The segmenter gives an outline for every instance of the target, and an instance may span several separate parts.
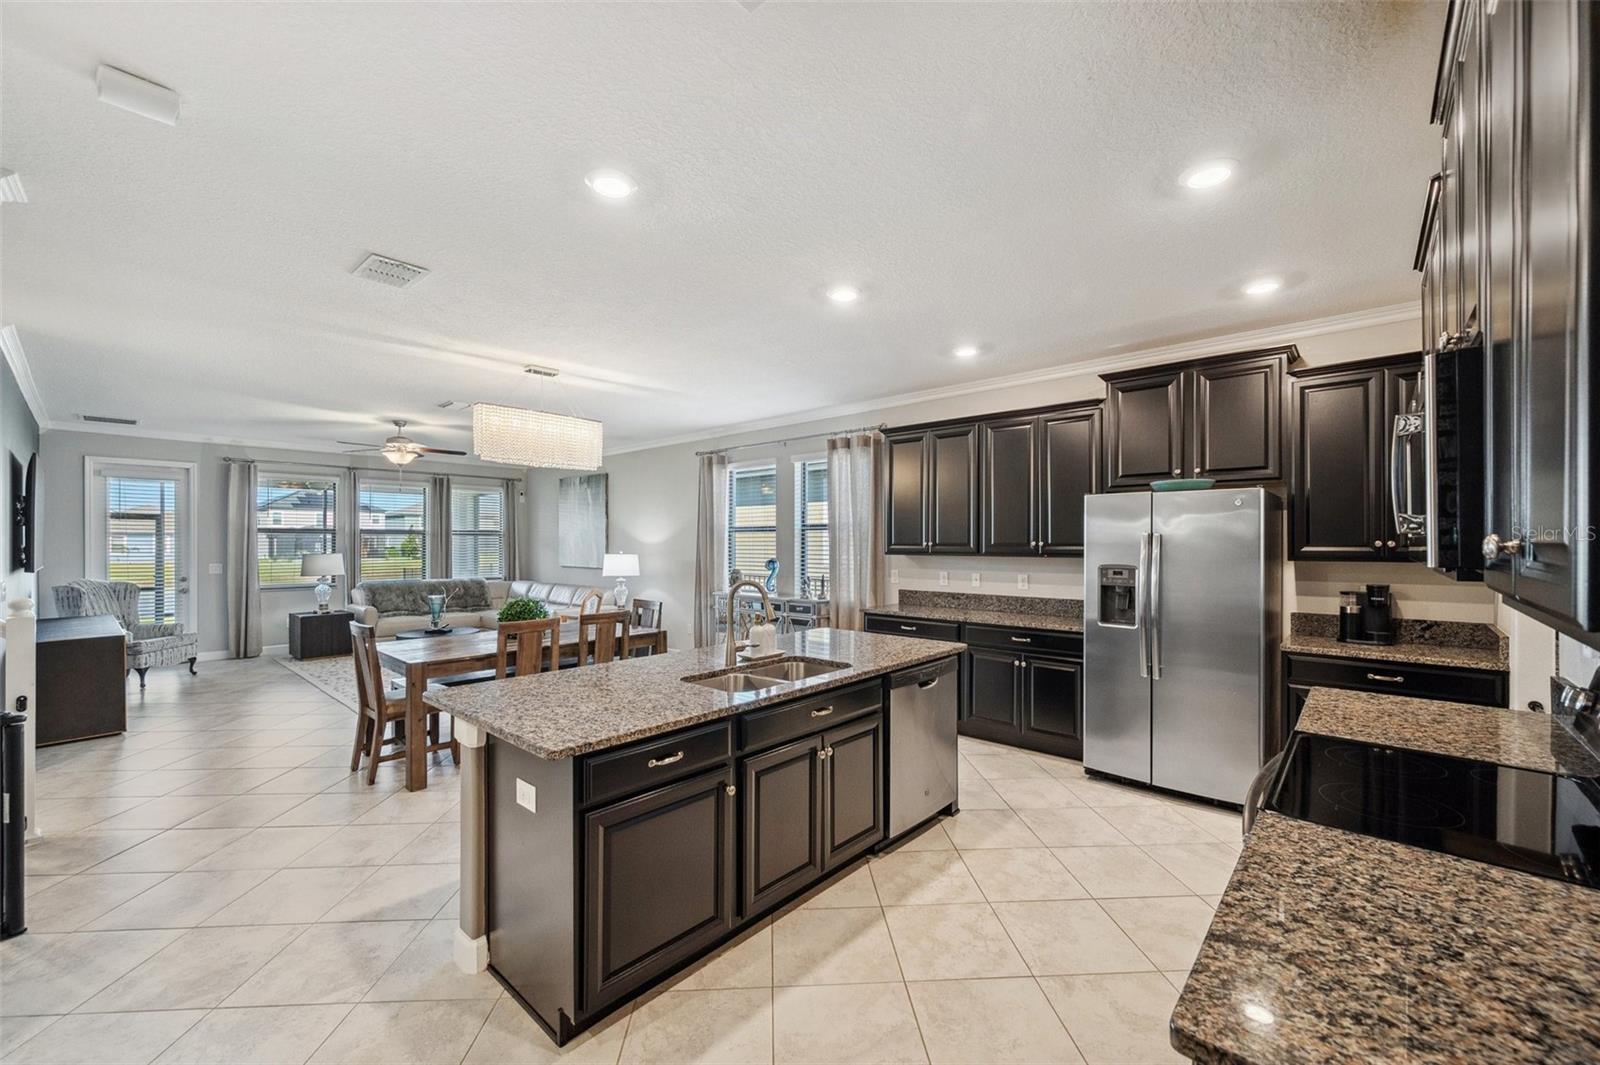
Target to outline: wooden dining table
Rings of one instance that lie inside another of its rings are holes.
[[[406,787],[413,792],[427,788],[427,767],[423,744],[418,738],[424,735],[426,716],[423,694],[429,680],[496,668],[498,633],[491,629],[463,635],[443,635],[414,639],[381,641],[376,645],[382,666],[404,676],[406,684]],[[645,647],[654,655],[667,651],[666,629],[631,627],[628,639],[629,655]],[[560,626],[560,657],[587,657],[594,640],[580,642],[578,621],[574,618]],[[508,657],[514,661],[514,647],[508,650]]]

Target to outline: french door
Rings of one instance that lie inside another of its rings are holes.
[[[187,631],[195,631],[193,484],[196,470],[193,464],[155,463],[91,457],[85,459],[85,563],[90,577],[133,582],[139,586],[139,622],[182,624]]]

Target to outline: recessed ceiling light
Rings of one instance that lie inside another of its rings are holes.
[[[829,287],[826,291],[826,295],[829,300],[837,304],[846,305],[855,303],[860,299],[861,295],[860,289],[855,286],[847,284],[837,284]]]
[[[1242,290],[1246,295],[1258,297],[1268,295],[1281,288],[1281,281],[1276,278],[1262,278],[1250,282],[1243,286]]]
[[[975,345],[967,344],[958,346],[952,350],[952,355],[959,359],[971,359],[977,357],[980,353],[980,348]]]
[[[637,191],[638,186],[630,177],[618,171],[606,169],[592,171],[585,179],[586,183],[597,195],[610,200],[621,200],[629,198]]]
[[[1201,190],[1213,188],[1229,180],[1238,164],[1233,159],[1215,159],[1200,163],[1183,172],[1179,179],[1181,184],[1191,189]]]

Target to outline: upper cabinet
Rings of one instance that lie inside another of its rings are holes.
[[[1596,500],[1600,482],[1600,384],[1589,336],[1597,311],[1597,280],[1590,263],[1595,230],[1594,79],[1595,10],[1580,0],[1503,0],[1493,5],[1457,0],[1450,7],[1432,115],[1441,128],[1441,167],[1429,194],[1438,200],[1419,251],[1427,353],[1482,343],[1485,363],[1485,581],[1512,605],[1590,643],[1600,628]]]
[[[1282,415],[1286,375],[1289,365],[1298,359],[1297,350],[1291,345],[1210,359],[1154,370],[1139,370],[1103,376],[1107,384],[1104,433],[1105,485],[1110,489],[1146,488],[1152,480],[1209,476],[1221,483],[1254,483],[1283,478]]]
[[[1078,555],[1083,551],[1082,496],[1101,490],[1101,404],[1097,402],[993,416],[978,421],[886,430],[886,551],[905,554]]]

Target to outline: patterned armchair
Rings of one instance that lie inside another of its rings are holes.
[[[127,651],[127,667],[139,673],[141,690],[145,687],[145,673],[150,668],[187,662],[191,674],[195,674],[198,637],[196,633],[185,632],[179,624],[143,623],[138,620],[139,586],[133,582],[80,579],[53,588],[57,611],[66,618],[109,615],[117,619],[128,636]]]

